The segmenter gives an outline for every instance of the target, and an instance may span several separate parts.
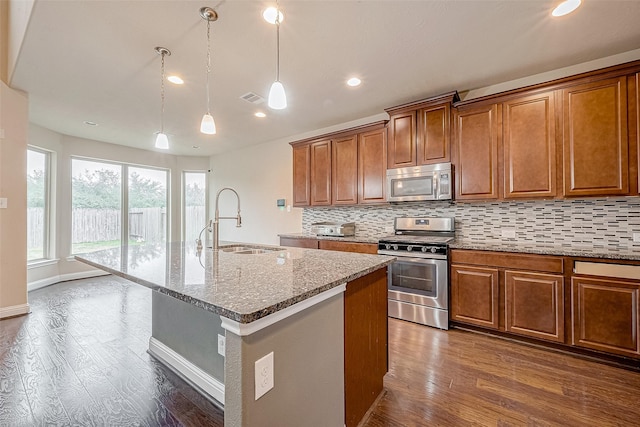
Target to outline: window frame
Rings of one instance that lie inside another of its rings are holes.
[[[52,236],[53,228],[51,227],[52,219],[52,187],[53,173],[52,169],[54,153],[55,152],[32,145],[27,145],[27,152],[31,151],[45,155],[44,168],[44,189],[43,236],[43,257],[27,260],[27,266],[32,265],[45,263],[51,260],[53,255],[52,246],[53,239]]]
[[[187,237],[186,234],[186,188],[187,182],[186,178],[187,174],[191,174],[196,173],[203,174],[205,179],[205,185],[204,189],[205,193],[205,199],[204,203],[205,207],[205,223],[209,217],[209,194],[208,187],[209,189],[208,170],[183,170],[181,176],[181,202],[181,240],[185,242]],[[206,223],[201,225],[205,228]]]

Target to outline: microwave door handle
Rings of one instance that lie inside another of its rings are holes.
[[[438,172],[434,172],[433,178],[434,192],[433,190],[434,196],[434,200],[439,200],[440,195],[439,192],[439,174]]]

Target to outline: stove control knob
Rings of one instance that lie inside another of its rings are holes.
[[[426,253],[428,250],[428,248],[426,247],[422,247],[421,251]]]
[[[413,246],[409,246],[411,245],[407,246],[407,251],[410,252],[413,250]]]
[[[385,244],[385,248],[386,250],[390,250],[391,249],[391,245],[389,244]]]
[[[436,247],[433,247],[429,250],[433,253],[436,253],[437,252],[437,248]]]
[[[398,248],[399,250],[398,245],[393,245],[393,250],[398,250]]]

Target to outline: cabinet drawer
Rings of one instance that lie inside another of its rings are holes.
[[[485,265],[500,268],[504,268],[563,274],[564,270],[562,257],[539,255],[509,253],[507,252],[497,252],[455,249],[451,251],[451,261],[454,263],[459,263],[479,265]]]
[[[327,240],[319,240],[319,249],[339,251],[348,252],[363,253],[368,254],[377,254],[377,250],[378,248],[376,244],[371,244],[352,242],[346,242]]]
[[[280,246],[296,247],[303,248],[318,249],[318,240],[311,238],[298,238],[280,237]]]

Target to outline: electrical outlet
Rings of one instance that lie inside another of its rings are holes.
[[[274,353],[272,352],[255,362],[255,400],[257,400],[274,387]]]
[[[515,238],[516,236],[516,230],[513,228],[503,228],[501,231],[501,236],[504,238]]]
[[[8,205],[8,199],[6,198],[0,198],[0,209],[7,209]]]
[[[640,242],[640,232],[634,232],[633,235],[633,242]]]
[[[224,357],[225,356],[225,352],[226,340],[225,336],[218,334],[218,353]]]
[[[394,226],[386,226],[384,230],[386,231],[384,232],[393,232],[395,231]]]

